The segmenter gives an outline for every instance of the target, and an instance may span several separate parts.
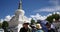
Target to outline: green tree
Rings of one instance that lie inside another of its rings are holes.
[[[2,27],[4,30],[4,32],[7,32],[7,29],[9,25],[7,21],[3,21],[2,26]]]
[[[2,28],[2,23],[0,23],[0,28]]]
[[[58,20],[60,18],[59,14],[55,13],[57,14],[52,14],[52,15],[46,18],[46,20],[50,22],[51,24],[53,22],[53,18],[54,19]]]
[[[34,25],[35,21],[32,17],[31,22],[32,25],[33,23]]]
[[[54,14],[51,16],[57,20],[60,18],[60,15],[58,14]]]

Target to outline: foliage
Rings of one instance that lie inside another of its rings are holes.
[[[2,23],[0,23],[0,28],[2,28]]]
[[[32,17],[31,22],[32,25],[33,23],[34,25],[35,21]]]
[[[58,20],[59,20],[60,17],[59,14],[52,14],[51,16],[47,17],[47,19],[46,20],[51,23],[53,22],[53,19]]]
[[[4,28],[8,27],[8,22],[6,21],[5,20],[2,24],[2,28]]]
[[[7,21],[3,21],[2,26],[2,27],[4,30],[4,32],[7,32],[7,29],[9,25]]]

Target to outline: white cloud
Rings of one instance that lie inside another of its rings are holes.
[[[29,17],[24,16],[24,19],[25,21],[30,23],[30,22],[32,18],[27,18]]]
[[[6,16],[4,20],[7,21],[11,21],[9,20],[13,17],[9,15],[7,16]]]
[[[56,14],[56,13],[60,15],[60,12],[54,12],[49,14],[48,13],[47,17],[53,15],[51,14]]]
[[[50,0],[49,2],[53,5],[58,6],[59,6],[59,0]]]
[[[47,15],[47,17],[53,15],[51,13]]]
[[[52,13],[48,14],[47,16],[43,16],[38,13],[35,15],[30,15],[30,18],[29,18],[25,16],[24,16],[26,21],[30,23],[30,22],[32,18],[36,21],[37,20],[45,20],[47,17],[52,15]],[[6,19],[2,19],[0,20],[1,24],[4,20],[6,21],[10,21],[10,20],[14,15],[11,16],[9,15],[4,18]],[[53,12],[53,14],[58,13],[56,14],[60,14],[60,12]]]
[[[52,13],[49,14],[45,16],[43,16],[38,13],[35,15],[30,15],[31,17],[32,18],[36,20],[45,20],[47,17],[52,15]],[[54,15],[56,13],[60,15],[60,12],[53,12]]]
[[[42,16],[38,13],[35,15],[31,15],[32,18],[36,20],[45,20],[46,18],[46,16]]]
[[[60,15],[60,12],[53,12],[53,14],[57,14],[56,13]]]
[[[59,0],[50,0],[49,3],[51,3],[52,6],[47,7],[43,7],[37,10],[34,11],[37,12],[60,12],[60,9]]]
[[[51,6],[53,7],[47,7],[36,10],[35,12],[59,12],[60,10],[60,6],[53,6],[55,7]]]
[[[11,20],[14,15],[10,16],[11,15],[7,15],[4,19],[0,19],[1,24],[3,21],[10,21],[10,18]],[[25,19],[24,20],[30,23],[30,22],[32,18],[27,18],[29,17],[24,16]]]
[[[60,12],[58,12],[56,13],[60,15]]]
[[[1,24],[3,21],[10,21],[10,19],[15,15],[9,16],[11,15],[7,15],[4,19],[0,19]]]

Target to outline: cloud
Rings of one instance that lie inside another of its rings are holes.
[[[36,21],[37,20],[45,20],[47,17],[52,15],[52,13],[48,14],[47,16],[43,16],[38,13],[35,15],[30,15],[30,18],[29,18],[25,16],[24,15],[25,19],[24,20],[30,23],[30,22],[32,18]],[[10,16],[11,15],[8,15],[4,18],[6,19],[0,19],[0,23],[1,23],[5,20],[6,21],[10,21],[10,18],[11,20],[14,15]],[[53,12],[54,15],[56,13],[60,15],[60,12]]]
[[[11,18],[13,18],[9,15],[7,16],[6,16],[4,20],[6,21],[10,21]]]
[[[57,7],[53,6],[55,7],[51,6],[53,7],[47,7],[36,10],[35,12],[60,12],[60,6],[55,6]]]
[[[54,15],[56,13],[60,15],[60,12],[53,12]]]
[[[24,16],[24,21],[29,22],[29,24],[32,18],[27,18],[29,17]]]
[[[39,9],[35,10],[35,12],[60,12],[60,9],[59,0],[50,0],[49,3],[51,3],[52,6],[47,7],[43,7]]]
[[[10,18],[11,20],[13,16],[14,16],[16,15],[9,16],[11,15],[7,15],[4,19],[0,19],[1,24],[3,21],[10,21]],[[25,21],[30,23],[30,22],[32,18],[27,18],[29,17],[24,16],[25,20],[24,18]],[[19,17],[19,19],[20,19],[20,18]]]
[[[45,20],[46,18],[46,16],[42,16],[38,13],[35,15],[30,15],[31,17],[32,18],[36,20]]]
[[[10,19],[14,16],[7,15],[4,19],[0,19],[1,24],[3,21],[10,21]]]
[[[58,12],[56,13],[60,15],[60,12]]]
[[[53,5],[58,6],[59,6],[59,0],[50,0],[49,2]]]
[[[15,15],[9,16],[11,15],[8,15],[2,20],[6,21],[10,21],[10,19]]]
[[[35,15],[30,15],[31,17],[32,18],[36,20],[45,20],[48,16],[52,16],[51,15],[56,13],[60,15],[60,12],[54,12],[52,13],[51,13],[45,16],[43,16],[38,13]]]

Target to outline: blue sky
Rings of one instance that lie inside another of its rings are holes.
[[[21,1],[23,2],[23,10],[25,11],[25,15],[28,17],[30,17],[30,15],[36,15],[34,14],[38,13],[43,16],[45,16],[49,14],[49,13],[56,12],[60,12],[60,8],[59,10],[60,6],[60,0],[56,0],[58,1],[54,0],[53,1],[51,0],[25,0]],[[20,0],[0,0],[0,19],[5,18],[5,16],[10,15],[14,15],[15,11],[18,9],[18,5]],[[56,9],[57,6],[58,9]],[[57,2],[54,2],[55,1]],[[56,10],[56,11],[55,12],[55,10]]]

